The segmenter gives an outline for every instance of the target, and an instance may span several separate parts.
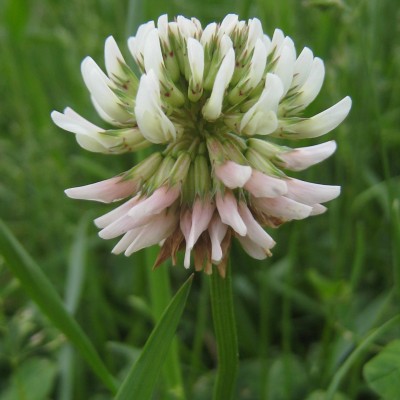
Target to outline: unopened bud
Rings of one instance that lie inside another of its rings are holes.
[[[169,181],[171,186],[173,186],[177,184],[177,183],[181,183],[186,179],[189,169],[191,163],[191,159],[190,154],[186,152],[182,152],[178,157],[171,171],[170,172],[170,177]]]
[[[211,185],[210,178],[211,175],[210,171],[210,167],[207,158],[203,155],[197,155],[194,162],[194,180],[195,192],[197,196],[203,197],[209,194]]]

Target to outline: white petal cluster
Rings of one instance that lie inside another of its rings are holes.
[[[219,23],[211,23],[203,28],[198,19],[179,16],[172,22],[163,14],[156,23],[151,21],[140,26],[135,36],[128,39],[128,48],[140,72],[139,78],[131,70],[113,38],[109,37],[105,44],[105,73],[89,56],[84,59],[81,66],[82,75],[96,110],[101,118],[113,128],[105,129],[91,123],[68,107],[62,113],[55,111],[50,116],[59,127],[75,134],[79,145],[90,151],[114,154],[138,150],[155,144],[165,149],[156,152],[124,174],[95,184],[66,190],[67,196],[110,203],[127,197],[125,203],[95,221],[104,240],[123,236],[112,252],[129,254],[157,243],[162,245],[156,265],[170,256],[175,264],[179,250],[184,250],[182,262],[187,269],[193,261],[196,269],[211,273],[213,263],[224,275],[231,237],[236,237],[246,252],[257,260],[270,256],[275,242],[263,227],[274,228],[285,222],[323,213],[327,208],[322,204],[340,195],[340,187],[305,182],[287,175],[287,171],[301,171],[326,159],[337,149],[334,140],[308,147],[291,148],[273,143],[275,137],[296,140],[321,136],[334,129],[345,119],[351,109],[351,99],[346,97],[328,109],[313,116],[307,116],[306,107],[316,99],[322,87],[325,75],[324,63],[306,46],[298,55],[293,41],[279,29],[275,30],[271,38],[265,34],[258,18],[242,21],[235,14],[229,14]]]

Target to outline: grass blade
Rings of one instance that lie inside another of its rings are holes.
[[[131,369],[116,396],[114,400],[130,400],[133,398],[144,400],[150,399],[155,385],[163,365],[182,314],[189,292],[193,278],[193,274],[182,286],[173,298],[164,312],[161,318],[155,327],[147,341],[139,358]]]
[[[81,296],[84,284],[86,271],[87,233],[89,222],[87,213],[81,220],[78,226],[74,241],[70,253],[67,277],[65,288],[64,303],[66,308],[71,315],[75,315]],[[60,351],[58,364],[59,368],[59,400],[72,400],[74,395],[74,372],[76,368],[76,358],[74,348],[67,342]]]
[[[0,219],[0,251],[6,261],[8,266],[20,282],[26,292],[42,311],[51,321],[72,343],[102,381],[112,392],[116,392],[116,384],[114,379],[100,358],[93,345],[72,316],[68,313],[55,289],[40,268],[25,250],[2,221]]]

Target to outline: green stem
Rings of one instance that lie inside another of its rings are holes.
[[[228,264],[226,278],[222,278],[215,270],[210,279],[210,283],[211,304],[215,335],[217,344],[218,366],[213,399],[218,400],[222,399],[227,400],[233,399],[234,392],[238,367],[238,344],[234,312],[231,279],[230,265]]]
[[[194,391],[196,390],[194,383],[202,369],[202,355],[204,347],[204,340],[209,314],[208,305],[209,303],[208,286],[203,278],[201,281],[201,286],[197,308],[197,315],[195,325],[195,333],[192,348],[190,367],[191,373],[188,380],[189,384],[187,385],[192,392],[190,396],[195,397]]]
[[[351,367],[354,363],[361,355],[375,340],[381,336],[387,331],[400,322],[400,315],[397,315],[388,321],[380,327],[372,331],[371,333],[367,335],[341,366],[337,371],[333,377],[331,382],[327,390],[326,400],[333,400],[333,397],[337,390],[342,380],[346,375]]]

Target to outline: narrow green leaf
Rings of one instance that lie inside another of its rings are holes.
[[[75,315],[81,296],[85,278],[86,268],[87,238],[87,232],[90,219],[86,213],[81,220],[78,226],[70,253],[67,277],[65,287],[64,303],[66,308],[71,315]],[[60,351],[58,363],[59,369],[59,400],[72,400],[74,387],[74,372],[76,369],[76,355],[72,346],[67,342]]]
[[[182,314],[189,292],[193,278],[193,274],[182,286],[172,299],[147,341],[142,351],[140,356],[128,374],[114,400],[130,400],[133,398],[144,400],[150,399],[170,346]]]
[[[87,232],[90,219],[86,214],[81,220],[78,226],[73,244],[70,253],[67,278],[65,288],[64,302],[67,310],[73,315],[74,315],[78,306],[82,291],[85,278],[86,266],[87,238]]]
[[[86,360],[93,370],[103,382],[112,392],[116,392],[116,384],[114,379],[100,358],[93,345],[72,316],[68,313],[55,289],[40,268],[29,255],[2,221],[0,219],[0,251],[6,261],[8,266],[14,274],[19,280],[23,288],[31,298],[58,329],[65,334],[81,355]]]
[[[363,374],[364,372],[364,377],[370,387],[384,399],[390,400],[397,398],[399,392],[400,370],[400,340],[395,340],[390,343],[377,355],[368,362],[364,367]]]
[[[168,352],[162,374],[163,385],[166,389],[164,393],[165,400],[184,400],[185,398],[178,344],[177,340],[173,339]],[[150,291],[151,304],[154,321],[159,321],[163,313],[165,308],[169,303],[172,297],[169,272],[168,268],[164,265],[154,270],[148,268],[148,283]],[[146,249],[145,259],[146,259],[145,265],[151,264],[151,260],[156,259],[158,250],[150,249]],[[149,255],[155,256],[150,258]]]

